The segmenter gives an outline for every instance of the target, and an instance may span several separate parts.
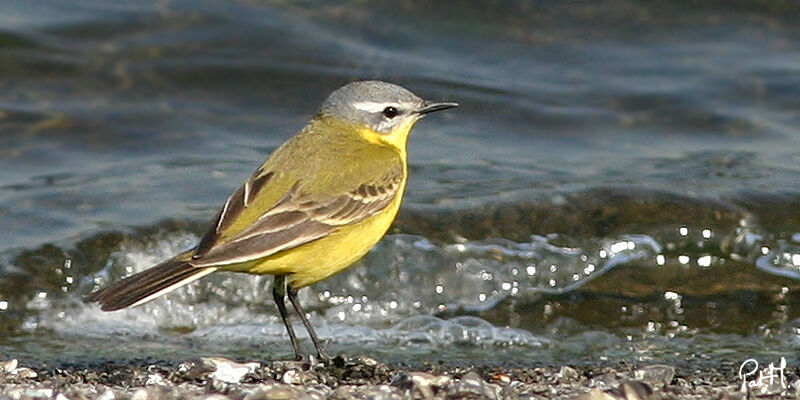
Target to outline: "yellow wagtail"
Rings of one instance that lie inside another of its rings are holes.
[[[339,272],[356,262],[382,238],[396,217],[407,181],[407,140],[411,129],[420,118],[432,112],[457,107],[458,103],[428,103],[401,86],[379,81],[362,81],[348,84],[335,91],[328,97],[315,117],[298,133],[275,151],[256,172],[230,196],[197,246],[149,269],[125,278],[91,294],[87,300],[99,302],[105,312],[138,305],[216,271],[226,271],[274,275],[273,296],[297,358],[302,359],[284,301],[287,296],[306,328],[320,358],[327,361],[328,357],[297,299],[298,290]]]

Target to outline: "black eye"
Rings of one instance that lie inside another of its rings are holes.
[[[399,113],[398,109],[392,106],[390,106],[385,108],[382,112],[383,115],[387,118],[391,119],[398,115]]]

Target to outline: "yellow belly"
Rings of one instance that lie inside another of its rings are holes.
[[[387,207],[384,211],[357,224],[350,226],[345,226],[325,237],[289,250],[284,251],[246,265],[231,265],[221,268],[221,270],[259,274],[286,275],[290,286],[299,289],[327,278],[345,269],[353,264],[366,254],[385,234],[394,220],[399,209],[403,194],[401,189],[394,200]]]

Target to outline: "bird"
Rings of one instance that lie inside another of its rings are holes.
[[[273,276],[272,296],[289,337],[296,360],[304,359],[284,301],[287,298],[302,321],[321,361],[329,361],[330,357],[306,316],[297,296],[298,291],[342,271],[357,262],[385,235],[396,217],[405,191],[408,175],[407,145],[409,134],[416,122],[430,113],[458,107],[458,103],[426,101],[399,85],[375,80],[350,82],[332,92],[306,126],[273,152],[262,165],[229,196],[196,246],[150,268],[117,281],[90,294],[85,301],[99,303],[102,311],[112,311],[142,304],[210,274],[225,271]]]

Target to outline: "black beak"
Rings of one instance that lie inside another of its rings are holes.
[[[454,102],[450,102],[430,103],[426,102],[423,107],[417,110],[416,113],[422,115],[428,114],[434,112],[448,109],[457,107],[460,105]]]

